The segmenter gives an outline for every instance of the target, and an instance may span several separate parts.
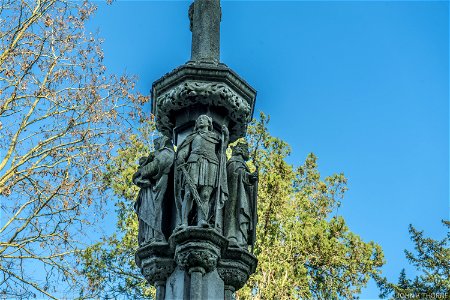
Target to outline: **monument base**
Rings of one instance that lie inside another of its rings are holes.
[[[203,228],[192,226],[176,232],[170,237],[169,242],[154,242],[139,248],[136,254],[136,264],[141,268],[141,272],[149,283],[156,287],[156,300],[171,299],[195,300],[206,299],[222,299],[231,300],[235,291],[243,287],[251,274],[255,272],[257,260],[255,256],[246,250],[238,247],[229,247],[228,240],[211,228]]]

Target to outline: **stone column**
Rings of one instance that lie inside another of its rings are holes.
[[[220,0],[196,0],[190,7],[189,15],[191,23],[192,39],[192,46],[191,61],[199,61],[217,63],[219,62],[220,54],[220,27],[221,13]]]
[[[229,242],[221,235],[211,228],[189,227],[173,234],[170,239],[170,245],[175,254],[175,259],[176,263],[179,267],[178,273],[170,275],[176,280],[169,280],[167,284],[168,288],[165,296],[170,299],[181,297],[188,299],[202,300],[224,298],[223,283],[218,275],[216,270],[218,261],[219,261]],[[178,280],[174,277],[184,277],[188,275],[188,280]],[[178,285],[178,291],[175,291],[171,288]],[[182,290],[181,294],[179,290]]]
[[[233,286],[227,285],[225,285],[224,299],[227,300],[233,300],[234,298],[234,294],[235,290]]]
[[[155,282],[156,294],[156,299],[165,299],[165,286],[166,282],[162,280]]]
[[[195,300],[201,300],[202,298],[202,287],[203,275],[205,274],[205,270],[201,267],[194,267],[189,269],[189,274],[191,278],[190,285],[190,299]]]
[[[255,270],[257,260],[247,249],[247,245],[232,243],[223,235],[224,218],[239,218],[238,215],[224,215],[224,203],[231,197],[235,197],[232,202],[237,204],[236,195],[228,195],[226,150],[227,144],[245,136],[248,124],[252,118],[257,93],[250,85],[224,64],[220,62],[220,25],[221,15],[220,0],[195,0],[189,11],[192,35],[192,51],[191,60],[155,81],[152,87],[152,110],[158,132],[171,140],[177,148],[171,169],[166,168],[167,179],[167,191],[162,204],[163,216],[160,224],[167,244],[150,240],[148,245],[141,245],[137,252],[136,261],[147,281],[157,287],[157,299],[194,299],[198,300],[219,299],[233,299],[233,293],[242,287]],[[141,174],[139,178],[145,184],[146,177]]]

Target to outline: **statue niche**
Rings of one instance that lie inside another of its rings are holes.
[[[251,173],[246,163],[249,158],[248,144],[240,142],[232,150],[232,156],[227,163],[227,177],[229,192],[229,198],[225,205],[224,232],[224,236],[230,241],[230,245],[238,246],[246,249],[249,246],[253,246],[255,241],[255,234],[257,218],[256,209],[256,200],[258,172]]]
[[[172,143],[168,137],[162,136],[154,140],[155,150],[147,157],[142,157],[139,161],[139,166],[138,170],[133,176],[133,183],[141,188],[134,206],[139,219],[139,223],[138,242],[140,246],[153,242],[165,242],[166,240],[163,230],[163,208],[167,198],[167,189],[169,182],[169,175],[173,165],[175,154]]]
[[[195,225],[206,227],[214,226],[222,234],[223,220],[223,206],[228,196],[228,190],[225,166],[225,151],[227,147],[229,139],[229,133],[226,126],[222,126],[222,131],[221,135],[217,134],[213,129],[212,119],[206,115],[200,115],[196,121],[194,132],[188,135],[177,149],[176,166],[176,203],[178,218],[178,229],[188,226]]]

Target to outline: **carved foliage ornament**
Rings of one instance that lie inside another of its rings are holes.
[[[235,290],[238,290],[244,286],[247,281],[249,277],[251,272],[244,265],[240,263],[226,262],[221,262],[218,268],[218,272],[220,277],[221,277],[225,284],[234,287]]]
[[[141,272],[149,283],[152,284],[159,281],[165,281],[170,275],[173,271],[175,267],[175,263],[172,259],[157,257],[152,257],[152,258],[144,260],[142,265]]]
[[[156,99],[157,105],[157,110],[156,114],[161,131],[171,132],[173,126],[168,117],[172,111],[176,111],[196,104],[212,105],[226,108],[229,112],[229,117],[237,124],[244,126],[251,120],[251,108],[249,103],[230,88],[224,83],[201,82],[193,81],[185,81],[169,91],[163,94]],[[235,128],[238,130],[242,128]]]
[[[185,269],[196,267],[201,267],[207,272],[212,271],[216,266],[218,260],[220,256],[220,248],[209,243],[205,242],[191,242],[178,246],[175,254],[176,260],[178,265]]]

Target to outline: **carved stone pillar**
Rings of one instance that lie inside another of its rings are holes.
[[[237,219],[239,209],[233,210],[235,215],[224,215],[225,202],[231,199],[236,203],[237,195],[228,195],[227,159],[225,153],[227,145],[245,136],[248,124],[252,119],[256,96],[256,92],[250,85],[224,64],[220,62],[220,49],[219,44],[221,12],[219,0],[195,0],[191,6],[189,14],[193,40],[191,60],[155,81],[152,87],[152,111],[158,131],[170,139],[177,148],[173,163],[166,173],[168,179],[166,191],[162,205],[163,216],[159,227],[168,243],[155,242],[150,238],[144,241],[151,243],[138,249],[136,256],[136,261],[146,279],[157,288],[157,299],[181,299],[185,300],[232,299],[233,293],[241,288],[255,270],[257,261],[254,255],[248,252],[245,239],[240,239],[240,248],[229,247],[229,243],[223,231],[226,218]],[[252,210],[250,223],[254,234],[256,215]],[[143,201],[152,201],[150,195],[142,193]],[[140,219],[151,227],[153,222],[148,222],[144,215]],[[256,195],[249,202],[253,201],[252,207],[256,210]],[[247,243],[253,245],[254,240],[247,236]],[[141,174],[137,178],[144,182],[147,178]],[[145,214],[143,208],[141,214]]]
[[[223,283],[219,282],[220,278],[217,274],[216,268],[219,261],[229,242],[220,234],[211,228],[189,227],[173,234],[170,239],[170,245],[175,254],[175,260],[180,269],[176,276],[186,278],[188,284],[184,286],[182,295],[184,299],[194,299],[198,300],[223,298]],[[167,298],[174,298],[182,296],[171,292],[170,281],[166,295]],[[212,286],[214,289],[207,289]],[[216,287],[222,287],[218,290]],[[180,271],[183,272],[180,276]]]

